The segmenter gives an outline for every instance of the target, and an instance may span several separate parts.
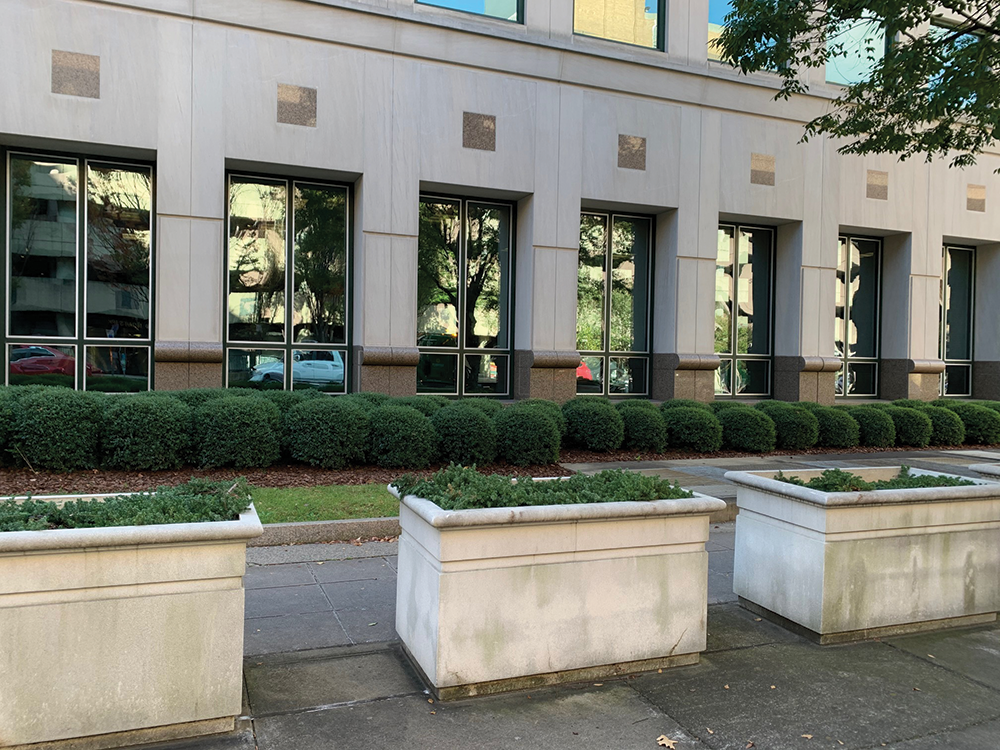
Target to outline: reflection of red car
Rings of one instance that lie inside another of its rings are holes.
[[[591,371],[582,359],[579,365],[576,370],[576,376],[578,379],[589,380],[593,379]]]
[[[10,374],[63,374],[71,376],[75,375],[75,358],[51,346],[29,346],[13,347],[10,356]],[[99,371],[88,364],[86,373],[91,374]]]

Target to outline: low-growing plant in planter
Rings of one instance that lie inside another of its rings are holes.
[[[591,477],[575,476],[562,481],[510,480],[451,465],[426,481],[404,477],[389,488],[401,501],[396,628],[409,655],[440,699],[453,698],[695,663],[705,646],[707,605],[707,541],[709,514],[724,508],[724,501],[687,491],[656,478],[623,472],[605,472]]]
[[[244,483],[196,481],[142,495],[73,496],[0,500],[0,665],[0,747],[85,738],[89,749],[229,731],[241,710],[245,551],[247,541],[263,532]]]
[[[821,643],[843,642],[886,635],[993,621],[1000,606],[1000,548],[995,531],[1000,520],[1000,484],[904,467],[839,470],[804,470],[787,477],[780,472],[728,472],[725,477],[738,485],[734,590],[745,606],[790,626]]]

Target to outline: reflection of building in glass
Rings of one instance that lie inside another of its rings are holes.
[[[640,46],[656,48],[658,44],[658,13],[655,0],[575,0],[574,25],[575,33],[587,35]]]

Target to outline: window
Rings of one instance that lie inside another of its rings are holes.
[[[769,396],[771,392],[772,322],[772,276],[774,233],[773,229],[723,224],[719,229],[716,275],[715,334],[715,353],[720,356],[721,362],[715,378],[716,396],[756,397]]]
[[[975,250],[971,248],[955,247],[945,247],[943,251],[943,267],[940,291],[940,356],[945,362],[945,368],[941,380],[941,394],[945,396],[972,396],[973,292],[975,257]]]
[[[349,198],[347,187],[292,180],[272,180],[233,175],[229,178],[226,342],[227,346],[227,386],[290,388],[316,388],[330,392],[346,392],[348,384],[349,276],[348,228]]]
[[[425,4],[519,23],[523,23],[523,0],[416,0],[420,4]]]
[[[715,45],[715,41],[719,38],[725,26],[725,19],[733,10],[731,0],[709,0],[708,48],[708,59],[713,60],[720,60],[721,57],[718,50]]]
[[[829,36],[827,44],[831,54],[826,63],[826,78],[828,82],[844,85],[851,85],[867,79],[874,65],[885,56],[887,41],[884,27],[881,21],[874,19],[866,19],[844,24],[834,33]],[[839,46],[838,54],[833,54],[832,46]]]
[[[153,174],[151,166],[74,157],[10,152],[7,156],[7,248],[5,352],[8,384],[51,384],[92,390],[124,392],[150,389],[151,278],[153,238]]]
[[[873,397],[878,395],[879,326],[880,314],[880,277],[882,244],[880,240],[854,237],[840,237],[835,302],[836,306],[835,335],[836,356],[842,359],[844,363],[837,375],[835,393],[839,396]]]
[[[426,196],[421,198],[418,253],[417,308],[417,344],[420,354],[417,370],[417,392],[450,395],[507,395],[509,391],[510,328],[512,229],[512,207],[508,204]]]
[[[662,6],[663,0],[574,0],[574,33],[654,49],[664,49],[664,30]]]
[[[577,369],[577,393],[603,395],[644,394],[648,393],[649,348],[650,266],[652,254],[652,220],[648,218],[599,213],[582,213],[578,273],[577,344],[582,360]]]

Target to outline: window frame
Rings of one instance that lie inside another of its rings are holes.
[[[666,52],[666,22],[667,0],[657,0],[656,45],[652,46],[641,45],[576,31],[576,0],[573,0],[573,38],[579,37],[585,39],[593,39],[612,44],[654,52]]]
[[[939,378],[939,395],[944,398],[971,398],[973,394],[972,381],[972,372],[975,355],[975,321],[977,249],[973,246],[967,246],[945,243],[942,247],[941,299],[939,305],[939,356],[946,365]],[[950,250],[957,250],[970,253],[971,261],[968,320],[969,324],[969,358],[965,360],[946,359],[946,339],[945,334],[950,296],[947,278]],[[945,392],[945,382],[948,366],[959,366],[968,370],[968,378],[969,388],[967,393],[957,394],[949,394]]]
[[[261,172],[254,173],[243,170],[226,170],[225,218],[223,224],[223,298],[222,313],[223,387],[250,388],[254,386],[230,384],[230,351],[273,351],[282,353],[283,371],[282,390],[294,391],[294,351],[335,351],[341,353],[344,370],[343,391],[330,393],[340,395],[351,393],[354,380],[352,367],[354,287],[354,244],[353,187],[350,183]],[[230,259],[231,201],[233,178],[253,184],[285,184],[285,220],[284,341],[280,344],[267,341],[248,341],[229,338]],[[345,339],[343,343],[320,343],[298,342],[294,340],[294,289],[295,224],[294,193],[295,185],[301,185],[344,190],[345,197]]]
[[[155,347],[157,260],[157,172],[155,162],[119,156],[105,158],[83,151],[70,150],[62,151],[43,148],[7,147],[0,145],[0,158],[3,164],[4,179],[0,183],[0,201],[3,207],[3,220],[0,235],[0,251],[4,256],[4,276],[0,284],[0,314],[4,317],[0,330],[1,360],[4,368],[3,385],[10,385],[11,346],[30,346],[36,343],[54,348],[72,348],[74,360],[74,390],[87,391],[88,348],[146,349],[147,353],[147,378],[145,392],[155,390]],[[74,331],[71,337],[11,334],[10,315],[11,273],[10,236],[12,217],[10,186],[12,175],[12,159],[20,157],[35,160],[49,160],[75,164],[78,171],[78,188],[75,212],[75,238]],[[148,335],[144,338],[124,338],[92,337],[87,335],[87,300],[89,228],[87,169],[89,165],[149,169],[150,190],[149,229],[150,233],[149,266]]]
[[[867,399],[879,399],[881,395],[881,378],[883,290],[885,247],[884,238],[847,233],[838,233],[838,244],[844,240],[848,245],[853,240],[873,241],[878,243],[878,276],[875,295],[876,312],[875,319],[875,335],[876,355],[872,357],[851,357],[849,351],[850,344],[847,338],[847,329],[850,319],[850,311],[854,301],[850,294],[845,298],[844,317],[845,332],[843,352],[838,358],[842,363],[842,369],[836,373],[843,372],[844,393],[837,393],[835,388],[834,394],[836,399],[862,400]],[[875,364],[875,387],[873,394],[847,394],[846,382],[850,363]],[[849,252],[846,256],[848,266],[842,269],[838,263],[837,273],[845,272],[845,288],[850,289],[846,283],[850,262]],[[837,320],[835,307],[835,325]]]
[[[513,20],[509,19],[457,8],[453,8],[425,0],[414,0],[414,6],[420,6],[431,7],[443,11],[463,14],[468,17],[491,20],[509,24],[525,25],[525,4],[526,0],[517,0],[517,19]]]

